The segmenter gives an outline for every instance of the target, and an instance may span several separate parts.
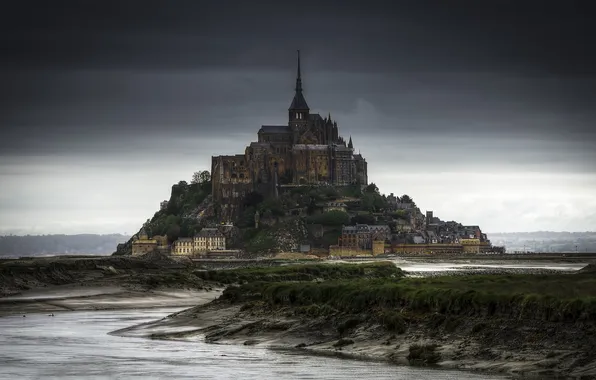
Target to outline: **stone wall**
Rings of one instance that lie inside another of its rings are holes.
[[[365,256],[373,256],[373,250],[360,249],[352,247],[344,247],[335,245],[329,247],[329,256],[342,257]]]

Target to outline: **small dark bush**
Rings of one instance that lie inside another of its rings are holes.
[[[347,331],[354,328],[359,325],[362,321],[360,318],[355,317],[353,318],[349,318],[339,323],[337,327],[337,330],[340,335],[342,335]]]
[[[400,313],[393,311],[387,311],[382,314],[381,319],[383,326],[388,330],[394,332],[398,334],[402,334],[406,332],[407,328],[407,324]]]
[[[488,327],[487,323],[483,322],[479,322],[472,327],[471,331],[474,335],[475,334],[479,333],[483,331]]]
[[[409,353],[407,358],[410,364],[417,365],[430,365],[435,364],[440,361],[441,358],[440,353],[436,352],[437,344],[424,344],[422,345],[414,344],[409,347]]]

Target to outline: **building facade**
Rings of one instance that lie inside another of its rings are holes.
[[[342,247],[346,247],[363,250],[369,250],[373,249],[374,242],[382,242],[383,245],[387,239],[388,241],[391,236],[391,231],[389,226],[385,225],[377,225],[357,224],[354,226],[342,226],[342,234],[338,242],[338,246]]]
[[[190,256],[195,255],[201,255],[213,251],[222,251],[226,250],[226,237],[216,228],[204,228],[192,238],[185,237],[177,239],[174,243],[172,251],[173,255],[186,255]]]
[[[156,235],[150,238],[146,231],[145,227],[142,227],[138,234],[133,237],[132,246],[132,255],[137,256],[156,251],[163,253],[169,253],[169,247],[168,242],[166,236]]]
[[[303,94],[299,54],[294,98],[288,110],[288,124],[278,125],[262,125],[257,134],[257,141],[250,143],[243,154],[212,157],[212,165],[211,170],[214,201],[218,202],[224,217],[236,215],[240,210],[244,196],[253,190],[268,194],[274,193],[281,186],[322,185],[329,184],[338,186],[355,184],[368,185],[367,162],[360,154],[355,154],[354,146],[351,137],[347,143],[340,135],[337,122],[332,119],[330,114],[324,117],[317,113],[312,113]]]
[[[216,228],[203,228],[198,234],[194,236],[193,241],[194,245],[195,253],[202,253],[214,250],[226,250],[226,239],[224,235]]]

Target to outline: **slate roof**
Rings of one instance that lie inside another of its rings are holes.
[[[423,237],[419,236],[414,236],[413,239],[415,244],[423,244],[425,241]]]
[[[387,225],[371,225],[368,227],[372,230],[377,231],[381,231],[388,232],[390,231],[390,227]]]
[[[302,91],[296,91],[295,95],[289,109],[292,110],[309,110],[309,107],[302,93]]]
[[[284,133],[282,134],[290,133],[291,131],[288,125],[264,125],[260,127],[259,133]]]

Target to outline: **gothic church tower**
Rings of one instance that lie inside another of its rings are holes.
[[[293,132],[294,138],[294,143],[296,143],[300,135],[305,132],[308,127],[309,119],[309,112],[310,110],[303,94],[300,63],[300,52],[298,49],[297,74],[295,92],[294,97],[289,109],[289,125]]]

